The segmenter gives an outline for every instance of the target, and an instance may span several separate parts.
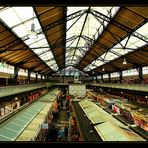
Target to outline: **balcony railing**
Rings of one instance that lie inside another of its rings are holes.
[[[143,85],[139,84],[115,84],[107,83],[105,84],[99,83],[95,84],[91,84],[91,85],[96,86],[106,87],[111,88],[126,89],[130,90],[141,91],[148,92],[148,84]]]
[[[20,93],[29,91],[45,87],[49,87],[51,85],[48,83],[41,83],[39,84],[34,84],[22,85],[10,86],[0,87],[0,97],[4,97]]]

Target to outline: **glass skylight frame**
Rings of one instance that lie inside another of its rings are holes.
[[[41,30],[41,27],[38,20],[36,15],[34,11],[34,17],[33,16],[33,8],[31,7],[10,7],[6,9],[0,11],[0,18],[10,27],[11,27],[13,32],[20,38],[24,41],[24,44],[28,45],[41,59],[42,60],[46,63],[47,57],[46,55],[46,59],[42,58],[40,55],[41,53],[46,51],[48,49],[44,48],[40,48],[41,52],[37,52],[37,50],[33,48],[39,48],[43,46],[44,44],[48,44],[45,46],[49,47],[49,51],[47,52],[51,52],[50,56],[48,56],[49,60],[52,59],[54,59],[53,53],[51,51],[47,41],[45,37],[46,36],[42,34],[38,34],[38,38],[37,39],[33,39],[27,38],[26,40],[23,40],[24,36],[28,36],[30,33],[31,25],[33,21],[35,24],[35,30]],[[54,63],[57,68],[54,68],[53,71],[56,71],[58,67],[57,62],[56,64],[56,60]],[[52,69],[50,66],[50,63],[46,64]],[[22,10],[20,13],[17,9]]]
[[[28,35],[30,32],[30,26],[34,19],[36,30],[41,30],[41,27],[36,16],[34,12],[34,18],[33,15],[33,8],[31,7],[0,7],[0,17],[12,30],[14,32],[23,40],[24,36]],[[134,36],[131,33],[131,35],[125,49],[121,49],[124,48],[119,44],[118,44],[111,49],[109,51],[96,59],[91,64],[84,68],[84,71],[88,71],[92,70],[97,67],[103,65],[107,62],[115,59],[121,56],[133,51],[147,43]],[[38,38],[35,40],[30,39],[24,40],[24,43],[30,47],[49,67],[55,71],[57,71],[58,70],[58,66],[55,60],[52,52],[49,46],[44,34],[38,34]],[[78,64],[81,59],[84,55],[89,49],[89,48],[83,46],[88,42],[83,38],[81,37],[79,41],[79,37],[73,42],[73,40],[72,40],[66,43],[66,59],[65,60],[66,66],[70,65],[74,65]],[[82,36],[86,36],[93,40],[97,39],[98,37],[102,32],[104,28],[101,25],[101,23],[99,27],[99,21],[103,22],[101,19],[97,19],[90,13],[89,13],[84,26],[84,29],[82,33]],[[87,14],[85,13],[66,33],[66,39],[67,39],[73,36],[79,36],[84,22],[85,18]],[[110,17],[114,17],[114,16],[119,9],[119,7],[95,7],[91,7],[89,8],[100,12],[101,13]],[[135,31],[138,33],[148,38],[148,23],[147,23]],[[87,10],[89,7],[67,7],[67,15],[69,15],[80,10]],[[77,17],[68,21],[67,22],[67,29],[79,18]],[[69,49],[76,46],[78,39],[79,43],[77,48],[73,48],[73,51],[72,49],[73,54],[70,54],[70,53]],[[120,43],[124,46],[128,37],[121,41]],[[110,10],[110,8],[112,9],[110,16],[108,15],[108,11],[106,10]],[[109,23],[108,22],[104,22],[104,27],[105,26]],[[72,58],[68,57],[72,55]],[[22,26],[23,29],[19,28]],[[41,47],[47,47],[45,48],[40,48]],[[118,54],[111,53],[114,52]],[[105,54],[106,54],[105,59],[104,58]],[[79,48],[79,47],[83,47],[84,48]],[[83,52],[79,51],[83,50]],[[67,56],[68,52],[69,56]],[[100,60],[103,59],[104,61]],[[89,29],[87,28],[90,27]],[[23,30],[22,32],[20,31]]]
[[[104,23],[105,27],[108,23],[109,22],[104,22],[103,21],[99,19],[99,22],[90,12],[87,17],[86,22],[85,24],[82,32],[82,36],[86,36],[93,40],[97,39],[98,35],[104,30],[98,29],[101,27],[102,23]],[[69,38],[76,35],[80,35],[80,32],[82,28],[86,15],[87,14],[82,14],[84,15],[80,18],[82,19],[77,21],[67,32],[66,38],[68,39]],[[89,42],[85,40],[80,37],[81,38],[77,38],[74,42],[72,41],[71,41],[65,44],[67,48],[70,47],[75,46],[77,45],[77,41],[79,40],[78,47],[83,46]],[[68,11],[67,10],[67,15],[69,15],[77,11],[82,10],[87,10],[89,7],[67,7]],[[113,7],[90,7],[90,11],[91,10],[93,9],[97,11],[98,9],[104,10],[100,13],[105,13],[103,14],[108,15],[109,12],[106,10],[113,9]],[[89,49],[86,49],[84,53],[79,55],[81,58],[76,62],[78,63],[72,62],[70,64],[69,59],[68,61],[66,57],[66,64],[68,67],[68,64],[72,65],[72,63],[77,65],[80,60]],[[73,19],[67,22],[67,29],[78,19],[76,18]],[[119,7],[116,7],[114,11],[111,12],[111,16],[113,17],[117,11],[118,11]],[[75,55],[74,54],[72,60],[77,56]],[[79,49],[75,48],[75,52],[76,51]],[[79,24],[79,21],[81,21],[81,24]],[[66,51],[67,54],[67,49]],[[95,27],[94,25],[95,23]],[[86,46],[85,48],[87,48]]]
[[[144,75],[148,74],[148,66],[146,66],[142,68],[142,70]]]
[[[132,35],[131,35],[129,39],[125,48],[123,48],[128,38],[127,36],[124,40],[123,40],[108,51],[106,57],[107,57],[108,54],[113,51],[114,52],[118,54],[115,56],[115,54],[113,55],[117,58],[109,58],[111,59],[105,58],[104,60],[111,61],[116,59],[122,56],[127,54],[128,53],[138,49],[139,48],[147,44],[146,42]],[[148,32],[144,29],[147,29],[148,27],[148,23],[145,24],[137,30],[134,32],[137,32],[141,34],[142,35],[146,35],[144,36],[148,38]],[[96,67],[92,66],[94,67],[91,67],[92,63],[95,61],[99,60],[99,58],[104,58],[104,54],[105,54],[107,53],[105,53],[102,55],[95,60],[90,64],[86,67],[90,67],[88,68],[86,68],[85,66],[84,71],[89,71],[94,69],[100,66],[102,66],[100,65],[96,65]],[[105,61],[102,65],[107,64],[106,63]],[[117,56],[118,55],[119,53],[119,56]]]

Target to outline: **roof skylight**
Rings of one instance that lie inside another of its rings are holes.
[[[0,11],[0,17],[9,27],[13,28],[12,30],[21,38],[28,35],[30,32],[30,27],[33,20],[33,8],[31,7],[11,7],[7,9],[5,9],[2,11]],[[48,58],[48,62],[49,61],[51,60],[49,59],[54,59],[53,55],[51,51],[47,41],[45,37],[46,36],[42,34],[38,34],[38,38],[36,39],[28,39],[23,42],[28,45],[42,60],[46,62]],[[58,67],[55,61],[53,60],[52,61],[52,62],[45,63],[50,67],[51,65],[52,67],[53,68],[53,70],[57,70]],[[41,27],[35,15],[34,21],[36,30],[41,29]],[[48,47],[48,51],[46,55],[47,56],[40,56],[40,54],[47,51],[47,49]],[[46,48],[42,48],[46,43]],[[53,62],[55,65],[56,66],[52,66]],[[39,49],[36,49],[37,47]],[[33,49],[34,47],[35,49]]]

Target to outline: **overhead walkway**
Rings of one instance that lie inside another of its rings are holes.
[[[101,84],[98,83],[96,84],[90,84],[93,86],[97,86],[111,88],[123,89],[130,90],[139,91],[148,92],[148,84],[143,85],[139,84],[113,84],[109,83],[105,84],[99,83]],[[90,85],[89,83],[88,85]]]
[[[48,83],[41,83],[39,84],[30,84],[24,85],[10,86],[0,87],[0,98],[3,97],[14,95],[16,94],[25,92],[37,89],[52,86]]]
[[[0,98],[3,97],[4,97],[17,94],[20,93],[21,93],[33,90],[41,88],[48,87],[56,85],[70,85],[67,83],[42,83],[38,84],[32,84],[24,85],[14,86],[10,86],[0,87]],[[99,84],[100,83],[95,84],[88,84],[86,83],[85,85],[100,86],[102,87],[113,88],[121,89],[132,90],[139,91],[148,92],[148,86],[147,84],[143,85],[137,84],[109,84],[111,83],[105,84],[101,84],[103,83]],[[78,84],[80,85],[84,85],[84,84]]]

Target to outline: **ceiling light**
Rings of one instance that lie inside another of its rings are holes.
[[[103,66],[102,71],[105,71],[104,67]]]
[[[35,24],[33,22],[31,25],[31,31],[29,35],[27,36],[31,39],[37,39],[38,37],[36,32],[35,31]]]
[[[126,58],[124,58],[123,63],[124,65],[127,64]]]
[[[37,39],[38,37],[36,32],[35,29],[34,16],[34,10],[33,13],[33,21],[31,25],[31,31],[29,35],[27,36],[31,39]]]
[[[15,96],[15,100],[18,100],[17,96],[16,98]]]

